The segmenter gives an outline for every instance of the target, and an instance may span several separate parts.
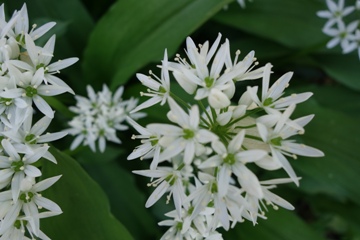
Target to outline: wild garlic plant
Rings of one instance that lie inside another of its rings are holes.
[[[48,103],[44,100],[43,96],[55,96],[66,92],[73,93],[72,89],[62,80],[56,76],[59,71],[77,62],[79,58],[70,58],[52,62],[56,36],[50,37],[44,46],[37,45],[36,40],[42,37],[54,26],[56,22],[50,22],[38,27],[36,24],[30,25],[26,4],[19,10],[14,12],[10,18],[6,18],[3,3],[0,7],[0,137],[1,141],[0,166],[0,239],[50,239],[40,229],[40,219],[62,214],[60,207],[54,202],[42,196],[41,192],[52,186],[62,176],[56,176],[38,181],[42,175],[40,162],[43,158],[56,164],[56,159],[49,151],[48,143],[66,136],[66,132],[45,133],[54,116],[54,112]],[[34,123],[33,116],[35,112],[44,116]]]
[[[139,158],[150,160],[150,169],[133,171],[134,173],[151,178],[149,185],[155,189],[146,202],[146,207],[152,207],[163,195],[167,194],[167,203],[172,202],[174,210],[165,214],[170,219],[159,222],[159,225],[170,227],[161,239],[223,239],[217,229],[221,227],[228,230],[240,222],[248,220],[256,224],[258,218],[266,218],[265,213],[268,205],[277,210],[278,206],[291,210],[295,208],[291,204],[271,191],[279,185],[292,182],[299,186],[299,179],[291,166],[290,161],[298,156],[319,157],[324,155],[321,151],[298,142],[292,137],[305,133],[304,128],[315,115],[309,115],[295,119],[291,117],[296,105],[307,100],[313,94],[309,92],[287,95],[283,92],[288,85],[293,73],[289,72],[280,77],[274,84],[270,84],[272,64],[259,67],[253,50],[240,60],[240,50],[235,52],[235,58],[231,57],[230,44],[227,39],[220,45],[221,33],[210,47],[209,41],[197,46],[189,36],[186,40],[185,59],[177,53],[175,61],[169,61],[166,50],[160,67],[162,75],[158,76],[151,72],[147,75],[137,73],[137,77],[143,85],[148,88],[146,93],[141,93],[147,100],[134,109],[132,113],[147,108],[151,108],[154,104],[168,105],[167,117],[170,123],[151,123],[143,127],[129,117],[128,120],[138,133],[132,138],[141,140],[141,144],[128,156],[128,160]],[[283,169],[289,177],[278,179],[264,179],[255,174],[260,170],[272,170]],[[248,86],[239,99],[233,99],[238,90],[235,83],[249,81],[258,86]],[[186,101],[175,94],[172,89],[180,86],[190,97],[192,101]]]

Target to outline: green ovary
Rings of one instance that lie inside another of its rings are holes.
[[[34,134],[30,134],[25,137],[25,141],[30,144],[35,144],[36,142],[36,136]]]
[[[23,171],[24,162],[20,160],[21,161],[15,161],[11,163],[11,165],[14,171],[16,172]]]
[[[204,80],[205,82],[205,86],[208,88],[212,87],[214,82],[214,78],[208,77],[207,76]]]
[[[281,143],[283,139],[281,137],[278,137],[274,138],[270,140],[271,144],[275,145],[276,146],[281,146]]]
[[[263,104],[265,106],[269,106],[273,103],[273,99],[271,97],[266,99],[265,100]]]
[[[235,164],[236,161],[235,156],[234,154],[229,153],[229,155],[228,153],[224,159],[223,157],[223,162],[227,164],[231,165]]]
[[[27,97],[32,97],[37,94],[37,89],[34,88],[30,86],[29,86],[25,88],[25,93]]]
[[[195,134],[192,130],[188,129],[184,129],[183,132],[183,138],[186,139],[190,139],[194,137],[195,135]]]

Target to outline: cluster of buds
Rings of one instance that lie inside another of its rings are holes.
[[[291,72],[284,74],[270,88],[271,64],[254,69],[258,64],[253,51],[246,55],[244,59],[239,60],[240,51],[237,51],[233,61],[231,57],[229,40],[220,45],[220,34],[211,47],[208,41],[197,47],[189,36],[186,42],[186,59],[177,54],[174,62],[168,60],[166,50],[160,67],[162,76],[137,74],[137,77],[149,90],[141,95],[151,97],[132,111],[134,112],[158,104],[169,106],[170,110],[166,115],[170,123],[151,123],[144,127],[128,117],[128,120],[140,135],[134,135],[134,139],[141,139],[141,144],[128,156],[129,160],[138,158],[151,160],[150,169],[134,171],[134,173],[151,178],[149,185],[156,188],[146,202],[146,207],[151,207],[167,192],[167,203],[172,201],[175,209],[165,215],[171,219],[160,222],[159,225],[170,227],[161,239],[223,239],[217,230],[220,226],[226,230],[247,219],[255,224],[258,218],[266,218],[265,212],[267,204],[275,209],[279,206],[292,210],[294,206],[271,191],[279,184],[293,182],[299,186],[299,180],[289,162],[289,158],[297,159],[297,156],[322,157],[323,153],[319,150],[296,142],[292,137],[304,133],[304,126],[310,122],[314,115],[293,119],[291,117],[296,105],[307,100],[313,94],[309,92],[284,96],[284,92],[292,76]],[[261,179],[256,173],[266,170],[272,171],[282,168],[290,178],[274,179]],[[237,82],[251,81],[252,85],[258,83],[255,79],[262,79],[260,91],[258,86],[249,86],[243,91],[237,104],[233,104]],[[194,101],[186,102],[172,91],[172,87],[181,86],[186,93],[193,97]],[[179,85],[172,86],[170,80],[173,77]]]
[[[350,6],[345,6],[345,0],[340,0],[336,3],[332,0],[326,0],[328,10],[317,11],[317,15],[328,20],[322,30],[324,33],[332,38],[327,44],[327,48],[332,48],[340,44],[343,54],[349,53],[357,49],[359,57],[360,59],[360,33],[359,24],[360,4],[360,0],[355,0],[354,4]],[[349,22],[345,22],[344,18],[351,14],[358,15],[356,20]]]
[[[53,96],[68,92],[73,93],[70,87],[62,80],[54,75],[61,70],[77,62],[79,58],[71,58],[51,63],[55,44],[55,35],[50,38],[44,46],[38,46],[35,41],[40,38],[54,26],[56,22],[50,22],[38,27],[35,23],[30,29],[26,4],[20,10],[14,12],[11,18],[7,20],[4,12],[4,3],[0,7],[0,135],[1,141],[0,164],[0,215],[0,239],[49,239],[40,229],[40,219],[60,214],[61,210],[57,204],[41,195],[42,191],[48,188],[58,180],[60,176],[52,177],[41,181],[37,180],[42,174],[40,166],[43,158],[56,164],[56,160],[49,150],[48,142],[56,140],[65,136],[66,132],[49,133],[43,134],[46,130],[54,116],[54,112],[42,96]],[[45,115],[33,125],[33,116],[36,111]]]

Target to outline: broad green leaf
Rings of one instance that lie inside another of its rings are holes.
[[[325,157],[319,158],[302,158],[292,163],[299,175],[303,177],[301,183],[300,190],[304,190],[310,193],[324,193],[340,199],[350,199],[360,205],[360,188],[354,183],[358,182],[360,163],[357,149],[360,145],[360,129],[358,126],[358,121],[338,111],[328,109],[321,107],[314,101],[308,101],[307,103],[303,103],[298,106],[296,112],[301,115],[306,115],[312,113],[316,115],[313,121],[305,127],[305,134],[302,136],[305,144],[315,147],[321,150],[325,153]]]
[[[270,207],[270,211],[265,213],[268,219],[264,220],[262,219],[258,220],[258,224],[254,226],[248,221],[239,224],[232,230],[224,234],[224,239],[255,240],[253,239],[270,240],[305,240],[303,239],[312,240],[325,240],[323,238],[293,212],[288,210],[282,209],[275,211]]]
[[[137,187],[135,183],[134,174],[121,168],[116,162],[109,162],[111,163],[95,164],[87,164],[85,168],[102,187],[109,197],[111,208],[114,214],[124,225],[131,233],[135,239],[147,239],[145,238],[155,239],[155,235],[158,234],[159,228],[156,223],[156,219],[150,214],[150,209],[146,209],[145,206],[146,199],[144,194]],[[127,161],[126,156],[118,161]],[[143,229],[140,232],[139,229]]]
[[[90,38],[85,54],[83,67],[85,74],[87,80],[93,84],[97,82],[111,82],[112,89],[118,85],[126,83],[131,76],[140,68],[152,61],[160,62],[163,57],[164,49],[167,48],[169,56],[172,56],[176,50],[186,37],[212,16],[232,0],[175,0],[171,1],[165,0],[140,0],[136,1],[120,1],[116,2],[98,23]]]
[[[355,90],[360,91],[360,81],[359,58],[356,53],[351,54],[347,55],[340,54],[340,49],[338,54],[328,54],[318,55],[314,56],[314,58],[318,64],[329,76],[348,87]]]
[[[326,223],[322,225],[326,224],[325,228],[330,228],[334,231],[338,232],[348,239],[360,239],[360,206],[356,205],[351,202],[339,202],[332,199],[327,198],[323,196],[320,196],[315,198],[311,198],[310,203],[314,209],[315,214],[317,214],[319,218],[326,218],[326,221],[319,219]],[[329,215],[331,216],[329,219]]]
[[[118,221],[114,217],[110,212],[109,203],[104,193],[97,183],[91,179],[75,160],[55,149],[50,150],[57,160],[58,164],[56,165],[48,161],[45,161],[42,169],[44,178],[46,178],[58,175],[62,175],[61,179],[44,193],[44,196],[56,202],[62,209],[63,213],[58,216],[42,220],[42,230],[53,240],[67,239],[76,240],[97,240],[102,239],[129,240],[133,239],[124,226]]]
[[[317,101],[320,106],[332,109],[332,110],[339,111],[347,115],[355,117],[360,117],[360,94],[353,90],[347,88],[338,84],[334,84],[332,85],[325,85],[319,86],[315,85],[303,87],[296,88],[296,92],[304,92],[309,91],[314,93],[313,98]]]
[[[325,40],[329,38],[322,33],[322,28],[326,21],[317,17],[316,12],[327,7],[319,1],[309,0],[293,0],[289,1],[277,0],[257,0],[247,4],[246,8],[242,9],[234,4],[230,5],[228,11],[223,11],[216,15],[215,20],[261,37],[272,40],[292,48],[315,48],[316,49],[324,46]]]

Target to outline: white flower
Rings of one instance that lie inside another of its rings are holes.
[[[198,49],[192,39],[189,36],[186,41],[187,45],[186,53],[191,63],[188,63],[177,55],[178,64],[171,62],[170,69],[173,73],[175,78],[185,91],[193,95],[196,89],[195,100],[200,100],[207,97],[218,98],[215,96],[210,96],[214,94],[219,95],[219,91],[224,93],[223,97],[227,96],[228,100],[222,103],[230,103],[229,99],[233,96],[235,89],[234,83],[232,81],[234,74],[230,73],[220,74],[224,67],[224,65],[229,53],[229,44],[228,40],[217,50],[221,37],[220,33],[209,50],[209,42],[207,41]],[[212,59],[212,64],[210,69],[207,67]],[[218,91],[210,91],[213,89],[217,89]],[[210,103],[214,103],[214,101],[209,100]],[[196,91],[197,85],[199,87]]]
[[[160,78],[150,72],[151,77],[146,75],[137,73],[136,76],[139,80],[144,86],[148,87],[147,93],[141,93],[142,96],[152,97],[135,108],[129,113],[133,113],[145,108],[147,108],[156,104],[159,103],[163,106],[165,104],[170,95],[170,81],[168,69],[168,60],[167,51],[165,48],[164,56],[161,67],[161,76]],[[155,79],[151,78],[154,77]]]
[[[53,85],[66,89],[67,92],[74,94],[73,90],[62,80],[54,76],[53,75],[61,70],[70,66],[77,62],[79,58],[71,58],[60,60],[54,63],[49,64],[52,58],[55,45],[55,34],[50,38],[43,48],[36,46],[32,38],[27,34],[25,34],[26,46],[27,51],[29,58],[27,59],[23,59],[23,61],[15,60],[10,61],[10,63],[19,68],[28,71],[36,72],[38,69],[43,68],[44,74],[43,79],[46,84],[50,83]]]
[[[9,65],[9,71],[13,78],[16,82],[17,88],[10,89],[6,89],[0,93],[0,97],[13,99],[16,98],[22,98],[30,107],[32,101],[36,106],[42,113],[50,118],[54,118],[54,113],[49,104],[40,96],[52,96],[60,94],[65,92],[66,88],[61,87],[52,85],[46,85],[42,84],[42,80],[44,76],[44,69],[42,68],[38,69],[33,76],[32,72],[26,72],[22,73],[16,68]]]
[[[342,52],[345,53],[345,54],[353,51],[356,49],[358,50],[358,55],[360,60],[360,30],[358,29],[356,29],[354,36],[351,37],[351,41],[352,41],[347,49],[346,49]]]
[[[159,157],[161,149],[161,147],[159,143],[160,138],[160,134],[157,131],[157,129],[153,129],[150,127],[145,128],[136,123],[135,121],[128,117],[127,120],[128,123],[137,130],[137,132],[141,134],[142,135],[133,135],[132,139],[141,139],[142,145],[139,146],[135,148],[133,152],[127,157],[128,160],[132,160],[136,158],[153,158],[153,159],[150,165],[150,169],[153,170],[157,168],[159,161]]]
[[[329,27],[333,25],[342,18],[348,15],[352,12],[353,12],[355,8],[356,7],[352,6],[345,7],[345,1],[343,0],[339,0],[337,5],[334,1],[330,0],[326,0],[326,5],[327,3],[328,10],[324,10],[320,11],[317,12],[317,16],[328,19],[327,27],[328,25]]]
[[[128,115],[133,116],[137,118],[144,117],[144,113],[139,112],[131,114],[129,112],[137,105],[137,100],[133,98],[127,101],[123,101],[121,97],[123,92],[123,87],[119,87],[113,95],[107,86],[103,85],[102,91],[96,93],[92,87],[87,85],[88,98],[76,95],[75,97],[77,101],[76,106],[70,107],[70,110],[77,114],[68,124],[69,124],[71,128],[66,130],[69,134],[76,136],[70,147],[71,150],[75,149],[82,143],[85,145],[89,145],[92,151],[96,152],[96,141],[98,141],[98,147],[101,152],[104,152],[106,147],[106,141],[109,141],[120,144],[121,140],[116,135],[117,130],[122,131],[128,129],[128,126],[123,123]]]
[[[11,182],[11,190],[12,196],[14,201],[16,201],[19,195],[20,191],[20,185],[22,180],[27,176],[33,177],[37,177],[41,176],[41,171],[36,167],[32,165],[34,163],[44,156],[47,151],[49,147],[48,146],[40,147],[32,151],[27,153],[21,152],[19,153],[18,148],[15,148],[8,140],[4,139],[0,142],[7,156],[0,156],[0,167],[2,172],[0,182],[3,183],[8,183],[6,185]],[[3,188],[5,186],[1,184]]]
[[[265,65],[263,75],[261,100],[257,97],[258,86],[252,87],[248,87],[247,91],[250,96],[255,103],[260,107],[264,108],[265,110],[269,111],[269,108],[282,109],[287,107],[292,104],[297,104],[306,101],[313,94],[309,92],[298,94],[293,94],[287,97],[281,98],[284,93],[283,91],[287,87],[290,80],[293,74],[292,72],[288,72],[281,77],[274,83],[270,89],[269,88],[271,69],[272,65],[269,63]]]
[[[54,216],[62,213],[61,209],[57,204],[50,200],[41,196],[42,195],[38,193],[45,190],[54,184],[62,176],[57,176],[35,183],[35,178],[28,177],[21,180],[21,191],[17,200],[9,210],[3,219],[0,229],[0,235],[4,234],[11,226],[15,224],[16,220],[22,211],[25,215],[24,219],[27,220],[31,227],[31,232],[37,236],[40,236],[40,218]],[[11,191],[6,191],[1,193],[0,192],[1,199],[6,200],[10,200],[12,195]],[[43,208],[49,210],[49,211],[39,213],[39,209]]]
[[[1,133],[10,139],[14,143],[19,143],[19,149],[22,145],[23,147],[28,146],[32,151],[40,147],[44,146],[48,143],[59,139],[64,137],[68,133],[64,131],[53,133],[49,133],[43,134],[46,130],[50,124],[52,119],[46,116],[42,118],[33,125],[32,124],[32,119],[33,115],[29,114],[20,128],[14,128],[9,131],[3,132]],[[48,151],[42,156],[45,158],[55,163],[56,163],[56,160],[52,154]]]
[[[297,121],[290,121],[289,118],[295,108],[295,105],[290,105],[278,119],[277,123],[273,129],[260,122],[257,123],[258,130],[261,137],[263,141],[269,144],[271,152],[273,158],[281,164],[284,169],[289,175],[292,180],[298,185],[299,185],[298,179],[294,171],[288,161],[284,155],[292,156],[292,157],[296,158],[296,155],[315,157],[320,157],[324,156],[323,152],[317,149],[301,144],[296,143],[292,140],[285,140],[289,137],[299,133],[299,131],[303,133],[302,127],[306,125],[309,121],[309,119],[301,118]],[[280,115],[276,115],[275,118],[276,118]]]
[[[257,217],[265,218],[265,214],[264,210],[268,211],[266,205],[273,207],[276,211],[279,206],[289,210],[294,210],[294,207],[288,202],[279,196],[271,192],[270,190],[276,188],[276,184],[280,184],[292,182],[292,179],[271,179],[273,180],[260,181],[261,189],[264,194],[262,198],[260,198],[250,193],[246,194],[245,198],[248,203],[249,208],[247,210],[251,220],[255,226],[257,222]]]
[[[324,27],[323,32],[329,36],[333,37],[327,44],[327,48],[332,48],[339,44],[339,42],[341,47],[343,51],[344,52],[348,52],[350,47],[351,47],[351,41],[354,37],[354,32],[357,27],[358,27],[359,21],[357,20],[350,23],[346,26],[344,22],[342,21],[338,21],[336,26],[338,27],[336,28]]]
[[[29,33],[29,21],[26,3],[24,3],[20,11],[16,13],[17,17],[15,22],[15,26],[8,29],[7,30],[4,34],[5,34],[12,37],[18,41],[20,45],[23,45],[25,41],[24,36],[25,34],[29,34],[33,41],[34,40],[38,39],[51,29],[56,24],[55,22],[51,22],[47,23],[40,27],[35,30],[37,26],[35,23]]]
[[[180,172],[171,168],[165,167],[160,167],[156,170],[143,170],[133,171],[133,173],[152,178],[158,178],[147,185],[157,187],[150,196],[147,201],[145,205],[147,208],[152,206],[154,204],[168,191],[171,193],[167,196],[167,200],[169,203],[171,195],[172,196],[174,203],[176,209],[179,216],[181,215],[181,209],[182,203],[185,198],[185,194],[184,187],[182,181],[182,177]]]
[[[167,139],[171,137],[173,139],[170,144],[166,146],[165,150],[160,154],[160,161],[165,159],[169,159],[177,155],[182,152],[184,152],[183,157],[183,161],[185,164],[189,164],[192,162],[195,155],[195,152],[197,145],[205,144],[217,139],[217,136],[211,132],[205,129],[201,129],[199,126],[200,122],[199,110],[197,105],[192,106],[188,115],[174,100],[170,99],[168,101],[171,110],[168,114],[169,119],[177,123],[180,127],[168,124],[148,124],[153,128],[157,127],[160,134],[164,135]]]
[[[217,177],[218,185],[218,194],[221,196],[225,196],[230,185],[231,179],[231,174],[233,173],[237,176],[239,183],[245,191],[249,192],[261,198],[263,194],[261,191],[259,182],[255,174],[250,171],[245,165],[247,163],[254,162],[261,159],[267,155],[267,152],[260,150],[256,150],[254,149],[250,150],[242,151],[241,147],[245,136],[245,130],[242,130],[231,140],[226,148],[224,144],[220,142],[213,142],[212,145],[213,148],[217,154],[211,157],[201,164],[200,164],[199,168],[218,167],[218,173]]]

